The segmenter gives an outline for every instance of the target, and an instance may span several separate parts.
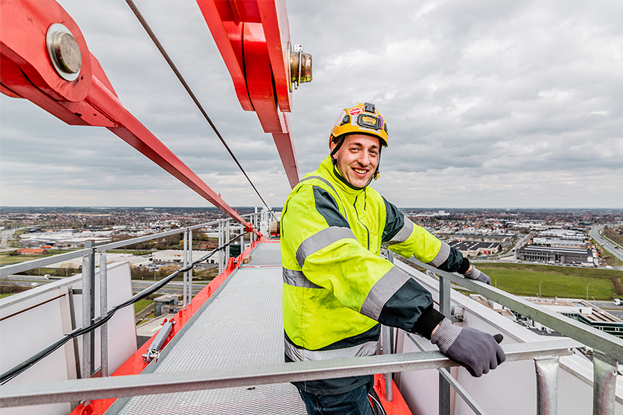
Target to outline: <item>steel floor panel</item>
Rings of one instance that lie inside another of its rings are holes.
[[[257,249],[253,253],[250,260],[248,265],[253,266],[265,266],[276,265],[281,266],[280,244],[271,242],[272,243],[264,243]]]
[[[238,270],[178,341],[167,355],[160,362],[154,373],[167,373],[188,370],[207,370],[219,368],[280,363],[284,362],[283,329],[281,310],[281,299],[282,269],[274,264],[274,259],[279,252],[280,244],[260,244],[252,255],[253,265]],[[295,387],[290,384],[258,385],[253,388],[233,388],[133,397],[118,413],[127,415],[190,414],[306,414],[304,406]],[[272,266],[262,267],[261,258],[268,259]]]

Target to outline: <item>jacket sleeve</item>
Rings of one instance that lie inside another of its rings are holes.
[[[392,204],[383,198],[386,209],[386,221],[382,241],[390,250],[406,258],[414,256],[420,261],[431,265],[441,270],[464,274],[468,270],[470,263],[459,251],[438,239],[423,228],[415,224]]]
[[[432,305],[432,298],[429,292],[402,270],[364,248],[357,240],[350,227],[344,213],[340,212],[335,195],[320,186],[306,185],[297,190],[286,203],[282,220],[282,254],[284,271],[304,279],[303,286],[315,286],[330,290],[341,304],[381,323],[412,331],[417,321]]]

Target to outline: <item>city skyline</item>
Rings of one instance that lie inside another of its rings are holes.
[[[556,3],[487,1],[477,3],[396,1],[380,7],[374,2],[287,2],[292,42],[301,43],[314,59],[314,81],[295,90],[292,129],[301,175],[315,169],[327,152],[328,134],[341,109],[360,101],[374,102],[385,115],[390,131],[390,147],[383,152],[380,179],[371,185],[397,206],[418,208],[607,209],[623,208],[623,51],[622,3],[610,1],[597,8],[583,2]],[[1,201],[2,206],[97,206],[210,207],[208,203],[104,128],[68,126],[28,101],[4,97],[0,97]],[[177,81],[125,3],[93,1],[87,9],[77,0],[59,2],[78,23],[93,54],[97,57],[124,105],[231,206],[262,205]],[[243,111],[235,96],[232,82],[194,0],[175,2],[136,2],[269,205],[282,206],[290,190],[271,136],[263,133],[255,114]]]

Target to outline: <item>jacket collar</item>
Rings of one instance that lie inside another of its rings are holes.
[[[318,169],[321,174],[326,177],[337,187],[343,192],[350,195],[357,196],[366,189],[364,188],[356,188],[346,181],[337,168],[333,165],[330,154],[323,160]]]

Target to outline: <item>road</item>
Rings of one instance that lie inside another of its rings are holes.
[[[615,248],[615,245],[610,242],[602,237],[599,233],[600,230],[603,229],[604,225],[601,225],[593,228],[589,231],[589,235],[594,239],[620,261],[623,263],[623,251],[619,248]]]
[[[5,230],[0,233],[1,242],[0,243],[0,247],[2,248],[6,248],[7,246],[8,239],[11,238],[14,232],[13,228],[9,230]]]

